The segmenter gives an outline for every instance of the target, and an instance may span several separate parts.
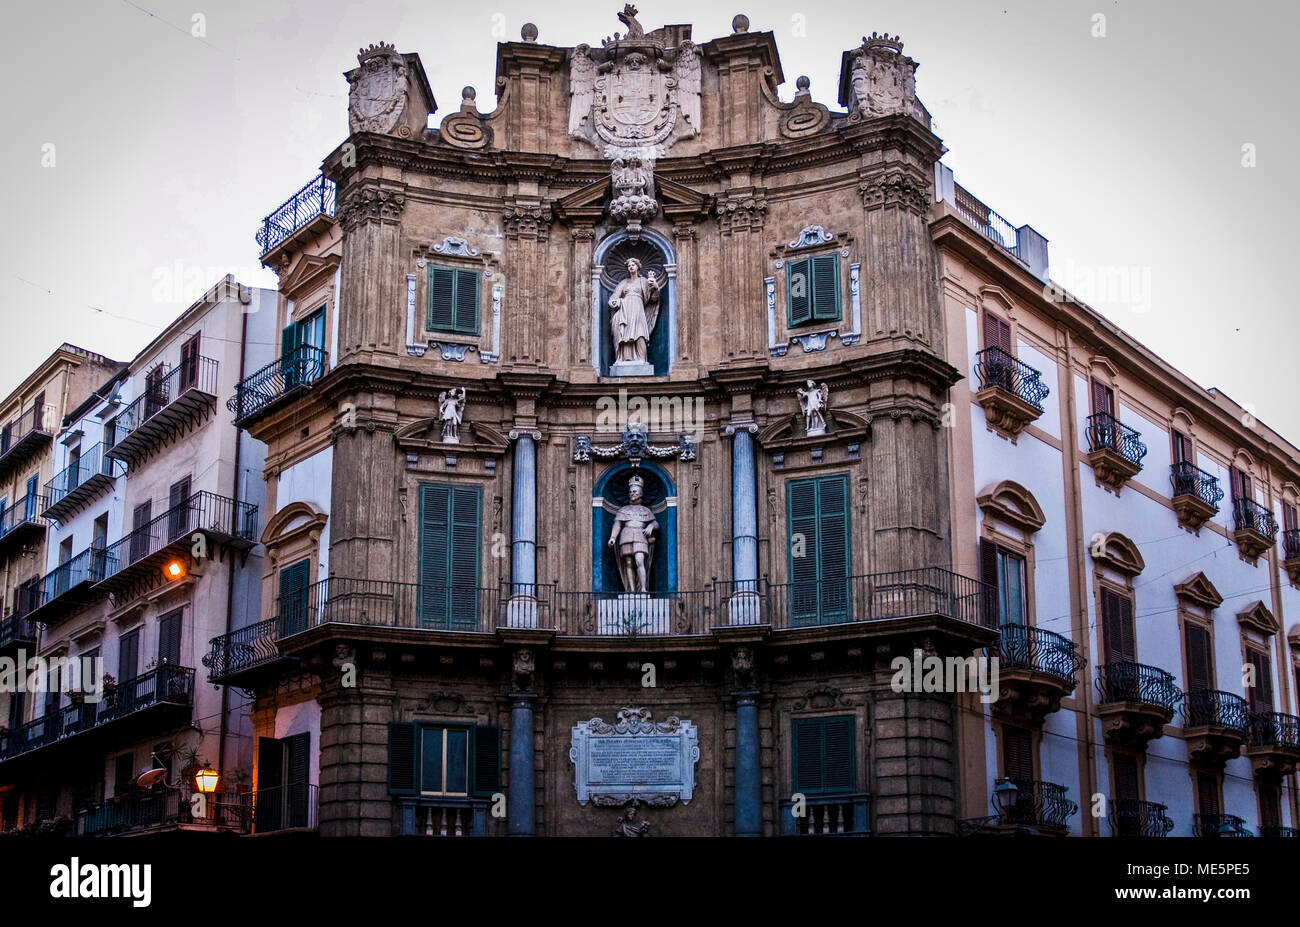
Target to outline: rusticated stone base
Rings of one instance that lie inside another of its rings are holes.
[[[954,704],[950,695],[897,694],[886,691],[876,693],[874,701],[873,748],[871,753],[875,782],[875,833],[879,835],[951,835],[955,833],[956,791],[955,779],[956,751],[954,736]]]

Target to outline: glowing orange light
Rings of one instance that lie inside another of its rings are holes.
[[[165,570],[167,577],[171,579],[177,579],[184,575],[184,569],[179,561],[172,561],[166,565]]]

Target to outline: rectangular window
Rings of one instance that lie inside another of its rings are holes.
[[[44,417],[45,395],[43,391],[35,396],[33,400],[33,420],[32,431],[45,431],[45,425]]]
[[[191,488],[191,478],[187,476],[172,484],[169,489],[168,519],[168,541],[174,541],[189,531],[193,520],[190,504]]]
[[[119,637],[118,658],[118,682],[122,683],[135,677],[139,671],[139,650],[140,632],[138,628]]]
[[[832,321],[841,319],[841,291],[839,253],[812,256],[786,262],[786,291],[788,328],[819,321]]]
[[[1275,831],[1282,826],[1281,821],[1281,802],[1280,787],[1275,783],[1261,781],[1258,785],[1261,836],[1267,836],[1266,831],[1270,830]]]
[[[1136,661],[1135,636],[1132,599],[1103,586],[1101,593],[1101,599],[1103,615],[1103,642],[1107,663],[1111,664]]]
[[[103,579],[106,572],[108,524],[108,514],[106,511],[95,519],[92,526],[91,559],[91,570],[93,580],[97,582]]]
[[[420,491],[419,582],[421,627],[477,631],[480,617],[479,586],[481,532],[481,491],[474,487],[439,484],[421,484]]]
[[[105,422],[104,427],[103,448],[106,450],[116,445],[117,423],[117,419],[115,417]]]
[[[500,788],[500,728],[492,726],[448,725],[404,722],[394,722],[389,724],[389,789],[392,794],[489,797]]]
[[[310,559],[303,559],[280,570],[277,603],[277,616],[279,620],[279,635],[285,636],[301,632],[307,628],[309,611],[309,587]]]
[[[194,388],[198,386],[200,333],[196,333],[182,344],[181,351],[181,371],[179,375],[179,383],[178,392]]]
[[[1199,771],[1196,774],[1197,793],[1199,813],[1203,815],[1216,815],[1220,813],[1219,787],[1217,777],[1210,773]]]
[[[811,795],[852,792],[856,783],[855,755],[856,721],[852,715],[831,717],[794,719],[792,727],[792,777],[795,791]]]
[[[1296,506],[1288,502],[1282,501],[1283,527],[1284,531],[1293,531],[1300,527],[1300,523],[1297,518],[1297,511]]]
[[[472,270],[441,267],[430,265],[428,271],[428,300],[426,330],[476,335],[479,333],[480,272]]]
[[[984,316],[984,347],[1000,349],[1009,355],[1013,353],[1012,349],[1011,330],[1009,323],[992,314],[986,312]]]
[[[1192,464],[1194,455],[1191,439],[1187,436],[1174,430],[1173,435],[1173,459],[1175,464],[1184,463]]]
[[[160,363],[146,373],[145,388],[144,418],[149,418],[168,404],[167,387],[164,381],[167,375],[166,365]]]
[[[981,568],[981,580],[996,590],[996,600],[1000,625],[1027,625],[1027,572],[1024,558],[1001,547],[992,541],[981,539],[980,544]]]
[[[848,504],[849,484],[846,475],[793,480],[787,483],[789,595],[790,620],[792,625],[826,624],[848,620],[850,613],[850,530]]]
[[[134,755],[130,753],[118,754],[114,761],[114,795],[121,795],[133,790],[136,784],[136,772],[134,768]]]
[[[1136,758],[1128,754],[1118,753],[1113,756],[1112,764],[1114,779],[1112,795],[1112,800],[1127,801],[1135,801],[1139,799],[1139,785],[1138,764]]]
[[[144,557],[150,553],[152,548],[152,531],[148,526],[151,520],[152,502],[148,501],[135,506],[132,515],[132,530],[129,545],[129,556],[132,563]]]
[[[1032,734],[1025,729],[1004,724],[1002,729],[1003,764],[1005,778],[1022,781],[1032,781],[1034,778]]]
[[[1274,706],[1271,672],[1271,660],[1267,653],[1249,646],[1246,650],[1247,662],[1254,669],[1255,684],[1247,688],[1247,696],[1251,712],[1273,712]]]
[[[325,311],[323,306],[315,312],[303,319],[289,324],[282,332],[282,372],[286,390],[313,381],[323,374],[321,355],[313,351],[298,352],[300,347],[308,347],[324,351]]]
[[[159,632],[157,658],[157,662],[160,666],[164,664],[175,666],[180,665],[182,622],[182,610],[178,609],[159,619]]]
[[[258,779],[254,815],[255,830],[262,833],[309,826],[309,793],[310,733],[304,732],[284,738],[258,737]]]
[[[1091,383],[1092,409],[1093,414],[1115,415],[1114,393],[1110,387],[1094,379]]]
[[[1251,477],[1248,473],[1236,467],[1231,467],[1231,486],[1234,500],[1245,500],[1254,501],[1253,484]]]
[[[1184,627],[1185,647],[1188,672],[1187,686],[1189,691],[1200,689],[1214,689],[1213,651],[1211,633],[1209,629],[1201,625],[1189,622]]]

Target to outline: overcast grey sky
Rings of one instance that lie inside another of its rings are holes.
[[[1300,405],[1295,402],[1299,321],[1285,275],[1291,262],[1286,231],[1297,211],[1297,185],[1283,167],[1300,140],[1293,95],[1300,78],[1295,50],[1300,4],[1185,0],[911,0],[907,2],[642,0],[639,19],[648,30],[665,23],[692,22],[698,42],[729,33],[733,14],[746,12],[754,29],[775,31],[790,100],[797,75],[808,74],[814,98],[836,109],[839,55],[872,30],[900,34],[920,66],[916,81],[959,182],[1014,224],[1029,223],[1049,239],[1053,275],[1203,386],[1217,386],[1292,440],[1300,443]],[[254,236],[261,219],[315,174],[322,158],[346,136],[346,81],[359,47],[382,40],[420,54],[444,116],[458,107],[462,85],[475,85],[481,110],[492,108],[496,41],[516,39],[525,20],[537,23],[542,43],[594,43],[617,29],[622,0],[458,3],[314,0],[47,0],[5,8],[10,76],[3,98],[0,181],[5,209],[0,254],[0,395],[6,394],[62,340],[127,360],[225,271],[256,285],[275,286],[275,276],[259,267]],[[1088,274],[1099,269],[1122,273],[1131,286],[1088,292]],[[1243,167],[1243,145],[1254,145],[1255,167]]]

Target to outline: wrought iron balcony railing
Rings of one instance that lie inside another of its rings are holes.
[[[1078,811],[1078,804],[1067,797],[1067,789],[1063,785],[1042,781],[1012,778],[1011,782],[1016,786],[1017,792],[1014,801],[1009,809],[998,808],[995,803],[997,822],[1000,826],[1019,826],[1064,828],[1068,826],[1068,819]]]
[[[1259,828],[1259,836],[1263,838],[1273,838],[1300,837],[1300,829],[1296,828],[1278,825],[1261,825]]]
[[[46,497],[41,495],[29,495],[16,501],[0,512],[0,541],[24,526],[44,528],[44,519],[41,514],[46,507]]]
[[[1018,234],[1016,227],[1002,217],[960,185],[954,185],[955,205],[960,215],[974,227],[996,244],[1018,256]]]
[[[1001,669],[1025,669],[1054,676],[1073,687],[1077,681],[1077,673],[1083,664],[1083,659],[1075,645],[1068,639],[1059,634],[1039,628],[1018,624],[1002,625],[1000,642],[990,648],[991,654],[998,656]]]
[[[869,836],[871,832],[870,811],[870,796],[865,793],[846,793],[837,795],[806,796],[803,803],[804,815],[797,817],[792,813],[795,804],[790,800],[781,800],[781,836]]]
[[[118,683],[112,691],[104,691],[99,701],[71,705],[45,715],[7,733],[0,733],[0,761],[5,761],[70,737],[162,704],[190,707],[192,703],[194,676],[194,669],[175,665],[164,664]]]
[[[1244,819],[1235,815],[1219,813],[1202,813],[1194,815],[1193,832],[1196,837],[1250,837],[1254,836],[1246,826]]]
[[[1174,827],[1174,821],[1168,814],[1166,805],[1158,803],[1133,799],[1114,799],[1110,804],[1108,820],[1113,836],[1126,837],[1165,837]]]
[[[1285,560],[1293,560],[1300,559],[1300,528],[1296,529],[1289,529],[1283,532],[1283,552]]]
[[[1114,416],[1108,413],[1097,413],[1088,417],[1085,435],[1089,453],[1104,450],[1113,451],[1130,463],[1138,467],[1149,450],[1142,441],[1140,433],[1130,427],[1123,424]]]
[[[1275,540],[1278,530],[1278,526],[1274,515],[1268,508],[1251,499],[1234,499],[1233,507],[1235,526],[1236,531],[1253,531],[1263,536],[1271,543]]]
[[[234,416],[236,426],[241,425],[257,413],[269,408],[296,391],[308,387],[322,376],[326,370],[327,352],[319,348],[304,344],[277,360],[261,368],[240,382],[234,395],[225,403]]]
[[[196,356],[176,366],[164,375],[154,378],[147,377],[143,393],[127,406],[116,418],[115,443],[103,451],[107,456],[120,458],[135,452],[142,441],[148,439],[154,429],[147,427],[155,421],[160,428],[174,425],[171,415],[163,416],[165,410],[173,409],[182,414],[190,412],[191,397],[216,395],[218,388],[218,361],[209,357]]]
[[[254,833],[267,833],[293,829],[315,829],[318,825],[318,785],[306,783],[294,783],[283,786],[258,789],[252,795],[252,820]]]
[[[336,184],[322,175],[318,175],[265,218],[256,238],[263,257],[319,216],[334,216],[336,207]]]
[[[209,681],[216,683],[248,670],[281,659],[282,655],[276,645],[275,629],[278,623],[276,619],[269,619],[211,639],[209,653],[204,656],[202,662],[209,670]]]
[[[1218,484],[1218,479],[1187,461],[1171,464],[1171,480],[1173,497],[1184,495],[1196,496],[1206,503],[1217,508],[1224,497],[1224,492]]]
[[[200,818],[192,817],[190,801],[182,801],[180,791],[160,789],[121,795],[77,814],[76,831],[77,836],[109,836],[165,828],[181,824],[200,825],[241,832],[247,832],[251,795],[212,795],[206,802],[207,816]]]
[[[1285,713],[1269,711],[1252,712],[1249,719],[1250,729],[1250,742],[1252,746],[1278,748],[1289,751],[1300,751],[1300,717]]]
[[[989,347],[977,353],[975,368],[979,390],[995,387],[1012,394],[1042,412],[1044,402],[1051,391],[1042,381],[1040,372],[1022,362],[1001,348]]]
[[[34,617],[40,612],[85,585],[100,582],[104,578],[107,553],[103,548],[88,548],[48,573],[27,587],[24,602],[26,613]]]
[[[105,551],[105,566],[98,582],[111,580],[133,567],[150,563],[154,555],[163,554],[175,545],[189,546],[191,534],[199,532],[224,540],[233,540],[249,545],[255,542],[258,506],[201,490],[144,525],[131,531]]]
[[[1209,727],[1224,728],[1239,732],[1244,738],[1251,727],[1248,704],[1242,697],[1232,693],[1204,688],[1194,688],[1185,693],[1181,710],[1187,727]]]
[[[995,595],[986,584],[941,568],[921,568],[891,572],[857,575],[838,580],[800,581],[781,584],[760,584],[763,613],[774,630],[898,618],[936,615],[995,630],[997,621]],[[720,624],[742,623],[729,618],[734,614],[729,603],[718,611]]]
[[[0,427],[0,473],[17,464],[31,450],[45,441],[52,438],[59,426],[55,406],[46,402],[34,405]]]
[[[1130,702],[1148,704],[1172,712],[1182,696],[1172,674],[1159,668],[1128,661],[1119,661],[1098,666],[1096,685],[1099,704]]]
[[[111,485],[114,480],[125,472],[125,466],[121,461],[105,457],[103,443],[98,443],[83,451],[78,459],[66,467],[45,484],[47,500],[44,510],[51,517],[58,518],[93,497],[95,493]]]
[[[36,626],[20,612],[16,612],[0,620],[0,653],[11,647],[35,644],[36,638]]]

